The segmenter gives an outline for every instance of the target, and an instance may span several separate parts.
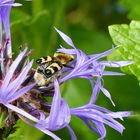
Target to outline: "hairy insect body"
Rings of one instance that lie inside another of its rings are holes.
[[[66,65],[74,59],[75,58],[71,55],[70,55],[63,53],[55,53],[54,56],[51,57],[51,56],[42,57],[36,60],[36,62],[38,65],[38,66],[34,75],[34,78],[36,82],[39,86],[45,86],[52,82],[53,82],[54,78],[59,78],[61,75],[61,71],[63,67],[67,67],[71,68],[70,67],[69,65]]]

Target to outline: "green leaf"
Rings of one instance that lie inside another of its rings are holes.
[[[7,117],[7,112],[5,108],[1,107],[0,108],[0,128],[4,127],[4,123]]]
[[[124,24],[118,25],[113,25],[109,26],[109,32],[115,45],[118,46],[119,46],[109,57],[108,55],[108,60],[114,61],[119,60],[126,60],[133,61],[133,64],[126,67],[122,68],[123,72],[127,72],[126,73],[135,75],[138,79],[140,82],[140,21],[133,21],[129,24],[131,25]]]
[[[130,0],[120,0],[120,4],[124,7],[127,8],[128,12],[128,18],[138,20],[140,20],[140,11],[139,13],[140,5],[140,1],[138,0],[132,0],[134,1]]]
[[[7,140],[20,140],[18,139],[23,140],[31,140],[31,139],[35,140],[39,140],[44,134],[40,131],[35,128],[28,125],[23,122],[24,121],[19,120],[14,127],[15,127],[16,131],[12,134],[9,135],[8,138],[4,139]]]

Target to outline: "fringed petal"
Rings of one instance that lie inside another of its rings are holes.
[[[86,125],[93,131],[100,135],[101,136],[100,140],[104,138],[105,138],[106,134],[106,130],[104,126],[104,124],[105,124],[111,127],[120,133],[122,133],[125,128],[120,123],[115,120],[117,118],[123,119],[121,118],[126,117],[127,117],[131,115],[130,112],[125,111],[123,112],[112,112],[104,108],[90,104],[86,105],[82,107],[76,108],[71,109],[71,114],[76,116],[83,120]],[[96,128],[93,127],[94,124]]]

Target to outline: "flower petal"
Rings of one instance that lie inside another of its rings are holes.
[[[96,121],[94,121],[92,120],[98,130],[98,131],[101,137],[97,140],[103,140],[105,138],[106,134],[106,129],[103,123]]]
[[[66,127],[68,130],[71,136],[71,140],[77,140],[76,136],[74,132],[70,126],[68,124]]]
[[[54,27],[57,32],[67,44],[74,48],[76,47],[74,45],[73,42],[70,37],[69,37],[65,34],[59,30],[55,27]]]
[[[124,73],[116,72],[108,71],[104,71],[102,74],[102,75],[107,76],[124,76],[125,74]]]
[[[0,48],[2,45],[2,20],[0,15]]]
[[[35,122],[38,122],[39,120],[33,116],[19,108],[11,104],[6,104],[8,103],[4,104],[6,107],[19,114]]]
[[[51,137],[55,140],[62,140],[53,133],[47,129],[38,124],[34,125],[33,126],[37,128],[43,132]]]
[[[119,119],[123,120],[123,117],[127,117],[131,115],[131,111],[122,111],[118,112],[113,112],[106,114],[114,118],[121,118]]]
[[[30,62],[24,67],[22,71],[15,80],[8,85],[7,93],[9,94],[10,91],[10,95],[13,95],[16,90],[20,88],[21,85],[24,81],[32,65],[33,61]]]
[[[6,89],[13,75],[15,70],[23,57],[25,54],[27,50],[27,48],[25,48],[25,50],[18,55],[18,56],[14,61],[10,67],[3,81],[3,83],[1,89],[4,90]]]
[[[104,65],[110,67],[120,67],[127,66],[133,64],[133,62],[131,61],[119,61],[113,62],[107,61],[103,61],[99,63],[102,65]]]
[[[52,131],[54,129],[56,124],[57,120],[58,117],[57,117],[59,113],[61,103],[60,90],[59,85],[57,80],[55,78],[54,82],[55,92],[53,99],[51,108],[49,116],[49,122],[48,126]]]
[[[92,93],[89,103],[90,104],[96,103],[95,102],[97,98],[97,96],[100,90],[101,85],[100,81],[100,77],[99,76],[96,82],[96,83],[95,85],[93,79],[90,79],[90,81],[92,88]]]
[[[115,105],[115,104],[112,99],[110,93],[104,88],[102,87],[100,88],[101,90],[107,98],[109,98],[111,102],[113,105],[114,107]]]
[[[69,124],[71,116],[69,107],[67,103],[62,99],[61,100],[61,105],[60,110],[58,116],[58,117],[56,126],[59,126],[55,128],[58,129],[56,130],[63,128]]]
[[[52,103],[51,110],[49,115],[48,128],[51,130],[58,130],[64,127],[69,123],[70,119],[70,110],[66,102],[62,99],[61,98],[60,93],[60,89],[58,81],[55,78],[54,84],[55,88],[55,92]]]
[[[11,102],[17,99],[23,95],[36,85],[35,83],[24,87],[20,89],[16,92],[15,92],[12,94],[10,93],[6,100],[8,101],[6,102]]]
[[[32,124],[26,119],[20,116],[19,115],[20,119],[21,119],[26,123],[31,126],[33,126],[43,132],[51,137],[55,140],[62,140],[58,137],[53,133],[49,130],[47,129],[42,125],[38,123],[36,124]]]
[[[122,133],[125,128],[118,122],[113,118],[118,118],[123,119],[121,118],[129,116],[131,115],[130,112],[124,111],[126,112],[112,112],[104,108],[100,107],[96,105],[96,106],[92,104],[87,104],[89,105],[81,106],[83,107],[73,108],[71,110],[71,114],[76,116],[83,120],[88,127],[93,131],[101,135],[101,137],[100,139],[104,138],[106,134],[106,131],[104,125],[105,124],[111,127],[117,131],[121,133]],[[96,129],[91,125],[93,124],[95,125],[97,129]],[[90,121],[91,123],[88,122]]]

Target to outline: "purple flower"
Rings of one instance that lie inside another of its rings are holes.
[[[125,66],[131,64],[131,62],[125,61],[114,62],[104,61],[100,61],[101,58],[105,57],[111,53],[113,49],[100,54],[92,55],[87,55],[79,49],[75,47],[71,39],[66,35],[57,29],[56,30],[66,43],[72,47],[69,49],[62,47],[56,51],[74,55],[75,57],[74,61],[70,64],[72,68],[71,69],[63,68],[62,71],[62,77],[58,78],[59,77],[54,78],[54,81],[44,88],[45,87],[38,87],[34,82],[33,77],[35,70],[30,70],[32,66],[33,61],[25,61],[31,51],[27,53],[27,48],[20,52],[16,59],[13,62],[12,57],[11,41],[10,30],[10,23],[9,18],[11,6],[19,6],[19,4],[15,3],[14,4],[14,0],[1,0],[0,3],[0,67],[0,103],[8,110],[14,112],[17,116],[30,125],[35,127],[50,136],[56,140],[61,140],[51,131],[56,131],[62,129],[66,127],[70,133],[72,140],[76,140],[77,139],[72,129],[69,125],[72,116],[78,117],[93,131],[100,135],[100,140],[105,138],[106,132],[105,125],[109,126],[121,133],[123,132],[124,128],[120,123],[115,120],[117,118],[121,119],[124,117],[130,116],[130,112],[112,112],[106,109],[94,104],[100,91],[102,91],[106,97],[110,99],[114,106],[110,93],[103,87],[103,76],[118,75],[123,75],[122,73],[107,71],[104,69],[107,67],[118,67]],[[60,89],[60,85],[69,80],[74,78],[85,78],[89,80],[91,84],[92,88],[92,92],[91,97],[88,103],[82,107],[70,108],[66,101],[61,97]],[[4,25],[4,29],[6,37],[4,47],[2,47],[2,24]],[[52,101],[48,102],[48,101],[44,99],[50,96],[52,97]],[[94,124],[94,128],[92,124]]]
[[[124,74],[116,72],[108,71],[105,70],[106,67],[119,67],[126,66],[132,64],[132,62],[128,61],[118,61],[114,62],[106,61],[100,61],[100,59],[105,57],[109,55],[113,50],[113,49],[107,51],[99,54],[89,55],[87,55],[83,52],[75,47],[73,41],[66,35],[62,32],[55,28],[55,29],[66,43],[72,47],[73,48],[67,49],[61,46],[57,51],[63,53],[75,55],[76,59],[75,60],[71,65],[73,66],[73,69],[70,71],[64,70],[62,73],[64,76],[59,80],[61,84],[62,83],[73,78],[85,78],[89,80],[93,88],[94,86],[94,82],[93,78],[101,77],[100,78],[100,80],[102,80],[102,76],[109,76],[114,75],[119,76],[124,75]],[[106,97],[109,98],[113,105],[115,106],[114,102],[112,100],[110,93],[102,86],[101,85],[101,90]],[[95,98],[93,97],[90,102],[95,102]],[[46,89],[49,89],[51,87],[46,87]],[[94,94],[93,96],[95,96]]]
[[[126,111],[124,112],[111,112],[111,111],[96,105],[89,104],[82,107],[71,109],[71,114],[80,118],[92,131],[100,135],[101,137],[98,139],[100,140],[104,139],[106,136],[106,129],[104,124],[105,124],[111,127],[120,133],[122,133],[125,128],[119,122],[115,120],[117,118],[122,119],[123,117],[127,117],[131,115],[131,113]]]
[[[113,49],[107,51],[100,54],[88,55],[87,55],[83,52],[75,47],[73,42],[72,41],[69,37],[59,30],[55,28],[55,29],[66,43],[72,47],[71,49],[67,49],[61,46],[61,48],[56,51],[61,52],[68,54],[71,54],[76,56],[76,61],[74,65],[74,69],[67,75],[63,78],[60,80],[63,82],[70,79],[75,78],[85,78],[89,79],[91,77],[97,77],[103,75],[124,75],[124,74],[116,72],[114,72],[104,71],[105,67],[119,67],[126,66],[132,64],[132,62],[128,61],[118,61],[114,62],[106,61],[99,61],[99,59],[103,58],[109,55],[113,50]]]
[[[8,49],[7,52],[8,56],[11,57],[12,53],[11,47],[11,43],[10,28],[10,16],[11,6],[18,6],[22,5],[18,3],[14,3],[14,0],[1,0],[0,3],[0,44],[2,47],[2,22],[4,26],[4,29],[6,37],[5,39],[8,40],[8,44],[6,45],[10,46],[6,48]]]
[[[42,131],[43,132],[50,136],[54,139],[57,140],[61,140],[56,135],[51,132],[51,131],[55,131],[61,129],[65,127],[68,127],[70,131],[71,128],[68,125],[70,121],[71,116],[70,111],[70,109],[67,103],[61,98],[60,93],[59,84],[57,80],[55,80],[54,83],[55,90],[55,94],[54,94],[52,103],[50,112],[48,116],[46,117],[45,113],[44,113],[40,111],[39,114],[39,118],[36,119],[38,120],[34,120],[34,116],[33,119],[30,117],[30,118],[26,115],[24,113],[24,116],[28,119],[22,118],[24,117],[19,116],[21,119],[30,125],[35,127]],[[28,120],[26,120],[29,119],[37,123],[34,124],[31,124]],[[21,115],[23,114],[18,113]]]
[[[68,44],[73,47],[70,49],[62,48],[58,49],[59,52],[63,52],[68,54],[72,54],[76,56],[75,61],[71,64],[74,68],[70,70],[71,71],[63,69],[62,74],[62,78],[60,78],[58,83],[57,76],[51,86],[53,86],[55,91],[48,89],[50,85],[43,90],[42,92],[42,88],[34,87],[35,85],[31,80],[30,76],[29,71],[32,65],[32,61],[27,63],[23,66],[24,59],[27,58],[28,54],[26,54],[27,48],[19,54],[17,58],[11,63],[11,59],[7,58],[8,62],[6,64],[3,59],[6,58],[5,53],[7,47],[6,43],[4,48],[1,48],[1,65],[1,69],[3,69],[1,73],[2,81],[1,79],[0,94],[0,103],[17,114],[17,116],[30,125],[35,127],[50,136],[56,140],[61,140],[56,135],[50,132],[62,129],[62,128],[66,127],[70,133],[72,140],[76,140],[77,139],[72,129],[69,125],[71,118],[73,115],[78,117],[83,120],[84,123],[93,131],[100,135],[102,140],[106,135],[105,124],[111,127],[121,133],[123,132],[124,128],[120,123],[115,120],[117,118],[121,119],[130,115],[130,112],[112,112],[102,107],[95,105],[96,98],[101,90],[112,102],[114,104],[109,93],[102,85],[102,77],[105,75],[122,75],[121,73],[105,71],[105,67],[109,66],[110,67],[115,67],[124,66],[129,64],[132,62],[124,62],[126,61],[117,62],[99,61],[99,59],[108,55],[112,50],[107,51],[107,52],[95,55],[86,55],[83,51],[79,50],[73,45],[72,40],[63,33],[57,30],[61,36],[65,39]],[[70,108],[65,100],[61,97],[60,90],[60,84],[69,80],[73,78],[84,78],[89,79],[92,87],[92,92],[91,97],[88,104],[81,107]],[[46,96],[49,96],[48,92],[52,97],[52,102],[48,103],[43,100],[37,96],[38,94],[43,96],[47,92]],[[51,110],[47,111],[41,109],[35,104],[39,102],[41,107],[49,108]],[[96,76],[96,80],[92,78]],[[35,123],[31,123],[30,120],[34,122]],[[96,125],[94,128],[92,124]],[[29,77],[29,81],[27,77]],[[23,101],[26,100],[26,102]]]
[[[25,93],[30,91],[35,85],[35,83],[31,84],[28,85],[23,87],[22,85],[25,80],[30,69],[32,65],[33,61],[27,63],[26,65],[20,73],[15,75],[15,72],[22,60],[25,56],[26,54],[27,48],[22,52],[21,52],[8,69],[5,76],[3,75],[2,74],[3,80],[1,80],[0,91],[0,103],[2,104],[9,109],[14,112],[23,120],[29,124],[39,129],[52,137],[57,140],[60,140],[56,135],[51,132],[51,131],[58,130],[66,126],[67,126],[70,121],[70,112],[69,108],[67,104],[64,100],[62,100],[60,96],[60,91],[56,89],[59,88],[59,85],[56,79],[55,84],[55,94],[53,98],[52,105],[50,113],[48,117],[45,117],[45,113],[42,112],[38,110],[36,110],[39,114],[39,118],[35,116],[36,115],[32,112],[29,113],[25,111],[25,110],[18,107],[14,102],[17,100],[18,103],[19,98],[23,96]],[[27,122],[27,119],[33,121],[34,123],[35,124],[30,124],[28,120]],[[56,109],[57,107],[57,111]]]
[[[70,109],[68,105],[64,100],[64,99],[60,97],[59,85],[56,79],[54,82],[55,91],[54,95],[50,113],[48,118],[45,118],[44,114],[41,120],[41,124],[40,122],[36,125],[40,130],[44,130],[48,129],[52,131],[62,129],[63,127],[67,127],[71,135],[72,139],[72,140],[76,140],[76,137],[74,133],[68,124],[70,120],[65,118],[70,118],[71,114],[72,115],[76,116],[83,120],[84,123],[93,131],[100,135],[100,140],[105,138],[106,134],[105,124],[111,127],[121,133],[123,132],[124,128],[120,123],[114,119],[118,118],[122,120],[124,116],[125,117],[130,116],[131,113],[129,111],[119,112],[112,112],[102,107],[95,105],[95,102],[100,91],[102,91],[106,97],[108,97],[114,105],[113,101],[112,101],[110,93],[103,87],[101,83],[102,81],[102,76],[107,75],[124,75],[121,73],[106,71],[105,72],[105,67],[120,67],[128,65],[132,63],[133,62],[125,61],[113,62],[103,61],[99,61],[99,59],[104,57],[111,53],[113,51],[111,50],[107,51],[103,53],[95,55],[87,55],[83,52],[80,50],[76,49],[71,39],[66,35],[57,29],[56,28],[57,31],[60,35],[66,42],[66,43],[72,47],[71,49],[67,49],[63,47],[57,50],[59,51],[57,52],[61,52],[69,54],[76,55],[76,57],[75,61],[71,64],[74,68],[70,71],[65,70],[61,73],[65,75],[60,79],[60,83],[62,83],[73,78],[85,78],[89,79],[92,87],[92,94],[88,104],[81,107],[73,108]],[[96,77],[96,80],[93,80],[93,77]],[[44,127],[41,126],[44,124]],[[94,128],[92,124],[94,124]]]
[[[46,119],[44,114],[40,115],[40,122],[39,120],[37,124],[29,124],[33,126],[34,126],[42,131],[47,134],[54,138],[54,139],[58,140],[60,139],[53,134],[48,133],[48,130],[53,131],[55,131],[61,129],[65,127],[69,130],[72,140],[76,140],[77,139],[72,129],[69,125],[70,119],[73,115],[78,117],[83,120],[84,123],[93,131],[101,136],[99,140],[101,140],[105,138],[106,134],[106,130],[105,125],[107,125],[111,127],[117,131],[121,133],[122,133],[125,128],[117,121],[115,119],[119,118],[119,119],[123,120],[123,117],[127,117],[130,116],[131,113],[128,111],[117,112],[113,112],[102,107],[98,106],[94,104],[88,103],[88,104],[81,107],[74,108],[70,108],[63,98],[61,98],[60,93],[60,89],[59,84],[57,80],[54,81],[55,93],[53,98],[51,110],[49,115]],[[95,92],[92,94],[96,94],[100,91],[101,87],[99,83],[96,83],[93,90]],[[94,127],[93,125],[94,123]]]
[[[122,120],[123,120],[123,117],[127,117],[131,115],[131,112],[129,111],[113,112],[97,105],[93,104],[92,104],[89,102],[88,104],[81,107],[73,108],[71,110],[71,114],[76,116],[80,118],[92,131],[100,135],[101,137],[98,139],[100,140],[104,139],[106,136],[106,129],[104,124],[105,124],[111,127],[120,133],[122,133],[125,128],[117,121],[114,119],[118,118]],[[93,92],[94,95],[97,95],[100,91],[102,87],[101,86],[99,83],[99,81],[98,80],[94,87]],[[90,100],[92,100],[92,95]],[[95,96],[94,98],[96,98]]]
[[[22,51],[9,67],[5,69],[6,71],[5,73],[1,73],[2,81],[1,79],[0,92],[0,103],[7,107],[8,108],[20,114],[29,118],[32,118],[34,120],[32,116],[28,114],[24,111],[18,108],[11,103],[20,97],[32,88],[35,84],[32,84],[22,87],[22,83],[23,83],[32,65],[33,61],[27,63],[26,65],[18,75],[16,74],[15,76],[15,72],[24,56],[27,50],[27,47],[23,52]],[[3,61],[5,60],[0,60]]]

